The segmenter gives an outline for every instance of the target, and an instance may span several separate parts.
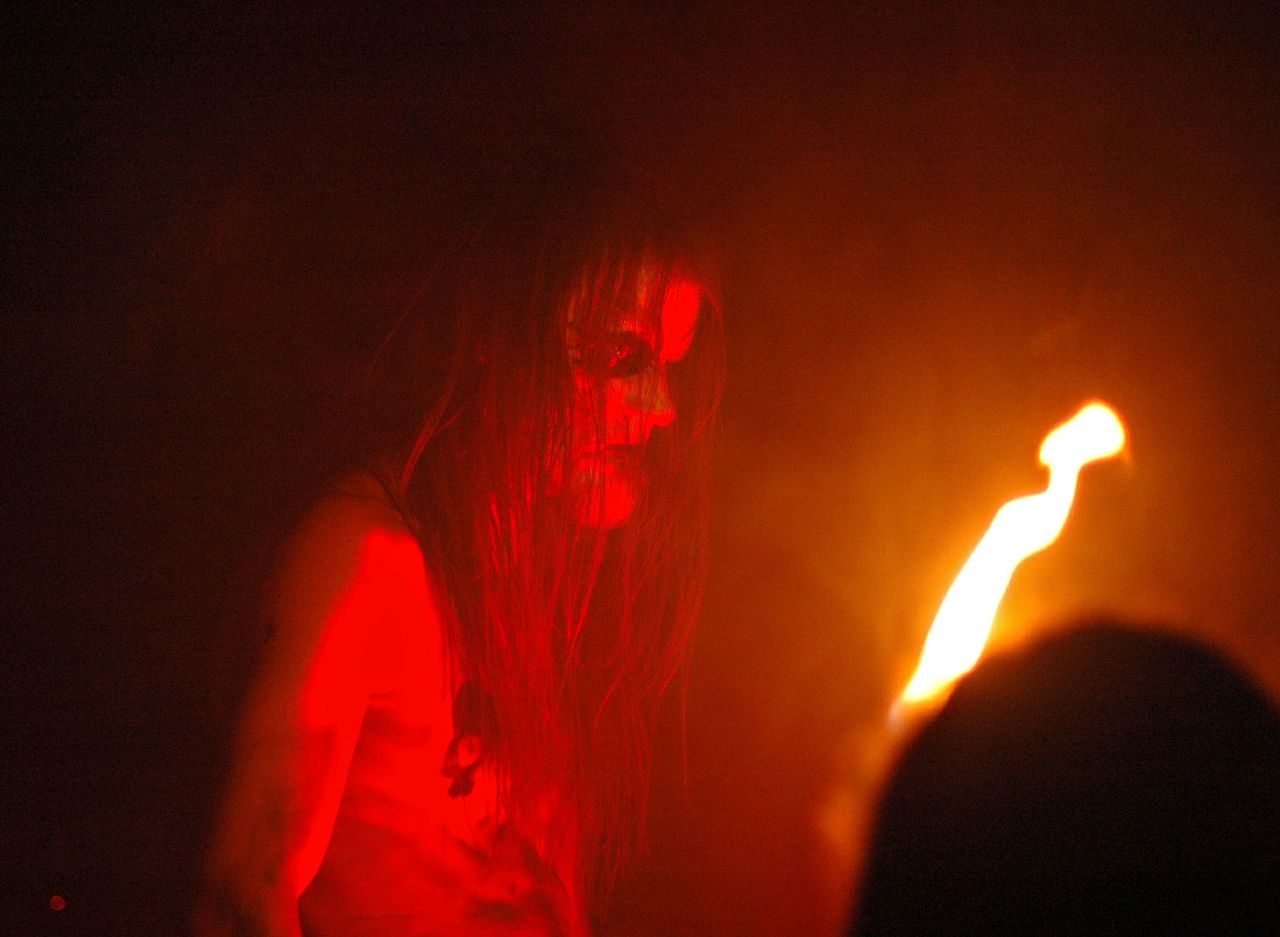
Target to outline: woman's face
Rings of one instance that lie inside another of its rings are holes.
[[[667,381],[667,367],[684,356],[692,342],[702,296],[699,288],[688,279],[674,278],[658,286],[642,277],[636,309],[624,315],[614,331],[601,335],[584,335],[575,324],[572,310],[569,317],[568,344],[575,386],[567,481],[564,487],[579,521],[590,526],[613,528],[625,522],[632,514],[645,481],[643,451],[655,429],[669,425],[676,416]],[[646,311],[654,309],[654,298],[645,291],[663,288],[656,317]]]

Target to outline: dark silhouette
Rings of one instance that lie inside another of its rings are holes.
[[[914,934],[1270,933],[1280,900],[1280,719],[1261,693],[1214,652],[1176,636],[1099,621],[1047,639],[1023,652],[991,659],[960,683],[946,706],[910,745],[883,797],[852,934]]]

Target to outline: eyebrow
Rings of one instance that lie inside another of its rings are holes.
[[[596,330],[584,328],[576,323],[568,322],[566,328],[579,338],[585,338],[626,334],[634,334],[651,342],[655,342],[659,332],[656,327],[646,328],[644,324],[633,319],[624,319],[615,326],[607,329]]]

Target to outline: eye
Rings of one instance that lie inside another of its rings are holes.
[[[609,378],[623,379],[635,376],[649,368],[654,358],[654,351],[643,338],[634,332],[624,332],[616,334],[608,344],[609,353],[603,370]]]
[[[607,380],[632,378],[650,369],[656,364],[656,353],[649,341],[635,331],[620,331],[606,337],[585,341],[574,331],[570,331],[568,338],[568,355],[571,366],[582,369],[593,378]]]

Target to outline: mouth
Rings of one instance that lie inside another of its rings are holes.
[[[633,444],[610,444],[588,452],[582,457],[583,461],[593,461],[605,466],[628,474],[637,473],[642,469],[644,446]]]
[[[589,449],[577,457],[574,468],[570,474],[569,489],[582,516],[590,525],[612,528],[626,521],[632,512],[646,481],[642,446],[633,444],[611,444]]]
[[[644,452],[644,446],[637,444],[617,444],[604,447],[603,451],[604,459],[623,463],[634,463],[637,467],[641,464]]]

